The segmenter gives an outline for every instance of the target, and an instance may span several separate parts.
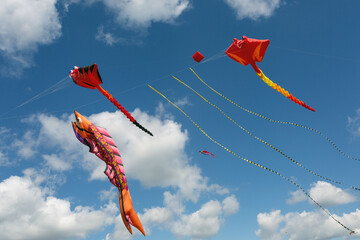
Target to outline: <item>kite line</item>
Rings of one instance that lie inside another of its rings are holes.
[[[277,175],[296,186],[297,187],[311,200],[330,217],[336,222],[351,233],[354,233],[354,231],[342,223],[333,216],[330,212],[311,197],[309,193],[306,192],[304,188],[303,188],[298,184],[292,180],[286,177],[280,173],[267,167],[247,159],[235,153],[217,141],[211,137],[188,115],[179,107],[168,99],[167,97],[157,90],[148,84],[149,87],[165,99],[171,104],[175,107],[187,117],[198,129],[201,132],[210,140],[228,152],[240,159],[246,162],[268,171]]]
[[[320,131],[310,127],[296,123],[292,122],[274,120],[270,118],[260,114],[247,109],[239,105],[235,102],[220,93],[209,85],[201,78],[199,76],[192,68],[189,68],[198,79],[206,86],[211,90],[232,104],[244,111],[261,118],[274,123],[285,124],[294,126],[309,130],[314,132],[318,134],[327,140],[339,153],[348,158],[353,160],[360,161],[360,158],[356,158],[349,155],[340,149],[331,139],[321,132]]]

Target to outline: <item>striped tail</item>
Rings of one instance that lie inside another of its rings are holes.
[[[145,132],[152,136],[154,135],[148,130],[137,122],[125,108],[119,103],[118,103],[116,99],[111,96],[113,95],[110,94],[99,85],[97,85],[96,88],[109,100],[127,117],[132,123]]]
[[[273,82],[263,74],[263,72],[259,69],[257,69],[261,72],[256,71],[256,73],[264,82],[275,90],[279,92],[297,104],[298,104],[314,112],[316,111],[314,109],[303,102],[296,98],[290,93],[280,86]]]

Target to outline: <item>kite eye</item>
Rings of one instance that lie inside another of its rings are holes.
[[[76,119],[78,123],[81,123],[82,121],[80,117],[76,117],[78,118]]]

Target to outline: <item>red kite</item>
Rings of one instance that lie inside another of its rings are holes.
[[[103,83],[100,75],[98,69],[96,62],[94,65],[83,67],[79,67],[75,66],[73,70],[70,71],[70,76],[73,80],[74,83],[80,86],[91,89],[97,89],[109,100],[129,119],[132,123],[145,132],[152,136],[154,135],[148,130],[138,123],[124,107],[120,104],[119,104],[115,98],[100,86]]]
[[[204,57],[201,53],[197,51],[193,56],[193,59],[197,62],[201,62]]]
[[[246,65],[251,64],[255,71],[258,76],[267,84],[271,87],[285,96],[294,102],[310,110],[315,112],[315,110],[301,101],[296,98],[291,94],[280,86],[273,82],[263,74],[256,64],[256,62],[261,62],[264,56],[270,41],[271,40],[261,40],[248,38],[244,35],[241,41],[235,38],[233,42],[229,48],[225,52],[229,57],[238,62],[246,66]]]

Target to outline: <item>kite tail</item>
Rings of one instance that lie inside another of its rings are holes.
[[[136,121],[126,109],[119,103],[118,103],[116,99],[111,96],[113,95],[110,94],[99,85],[96,85],[97,89],[109,100],[127,117],[133,124],[145,132],[152,136],[154,135],[148,130]]]
[[[290,93],[280,86],[273,82],[263,74],[263,73],[258,67],[259,73],[257,70],[256,73],[264,82],[275,90],[279,92],[297,104],[298,104],[314,112],[316,111],[314,109],[303,102],[296,98]]]
[[[325,177],[317,173],[306,167],[299,162],[298,162],[286,154],[284,153],[279,149],[262,139],[258,137],[240,125],[234,120],[229,116],[221,109],[219,107],[212,103],[195,90],[191,87],[177,78],[173,76],[172,75],[173,78],[191,90],[206,102],[210,105],[215,108],[219,111],[227,118],[231,121],[242,130],[252,137],[266,145],[276,151],[282,155],[287,158],[295,164],[312,174],[318,177],[333,183],[350,187],[354,189],[355,190],[360,191],[360,188],[355,187],[351,185],[343,183],[342,182]]]
[[[292,125],[298,127],[311,131],[312,131],[318,134],[329,142],[339,153],[348,158],[353,160],[360,161],[360,158],[353,157],[348,154],[344,152],[328,137],[324,134],[318,130],[307,126],[302,125],[297,123],[284,121],[275,120],[268,117],[252,111],[241,106],[236,103],[219,92],[217,91],[209,85],[191,68],[189,68],[198,79],[206,86],[211,90],[229,102],[242,110],[247,112],[251,114],[264,119],[271,122],[275,123]]]
[[[331,218],[337,223],[351,233],[355,232],[335,218],[330,212],[311,197],[309,193],[308,193],[298,184],[292,180],[286,177],[280,173],[267,167],[247,159],[233,152],[229,149],[209,136],[199,125],[192,120],[190,116],[185,113],[182,109],[172,102],[165,96],[157,90],[148,84],[149,87],[157,93],[164,98],[171,104],[184,114],[208,139],[236,157],[246,162],[258,167],[275,174],[279,176],[290,183],[291,183],[301,190],[305,195],[321,209]]]

